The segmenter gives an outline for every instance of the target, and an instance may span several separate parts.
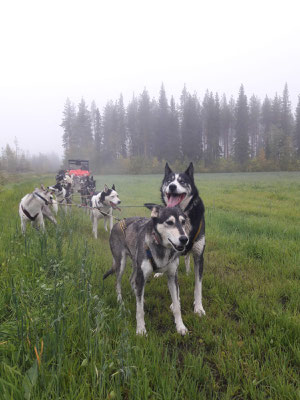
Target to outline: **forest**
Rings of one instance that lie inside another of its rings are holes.
[[[189,161],[193,161],[198,172],[296,170],[300,169],[300,96],[295,112],[292,107],[287,84],[285,84],[282,94],[275,94],[274,98],[265,97],[263,101],[253,94],[249,99],[242,84],[236,99],[207,91],[201,101],[196,93],[191,94],[184,85],[178,104],[172,95],[169,101],[163,83],[157,99],[151,98],[146,88],[139,96],[134,95],[129,103],[125,106],[122,94],[116,101],[109,100],[101,113],[94,100],[89,108],[83,97],[77,107],[68,98],[64,106],[62,124],[63,132],[64,164],[70,158],[87,158],[91,160],[92,167],[95,172],[142,173],[161,172],[161,168],[166,160],[179,168]]]

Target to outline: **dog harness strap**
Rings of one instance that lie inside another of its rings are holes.
[[[150,248],[147,245],[146,250],[146,255],[151,264],[152,267],[154,272],[156,272],[158,269],[157,265],[152,255]]]
[[[203,221],[203,217],[200,222],[199,227],[193,239],[192,243],[194,243],[198,237],[200,233]]]
[[[120,227],[125,237],[126,224],[126,220],[124,219],[120,221],[119,224]]]
[[[22,207],[24,206],[21,206],[23,212],[31,221],[35,221],[35,220],[39,213],[38,213],[34,216],[32,217],[27,210]]]
[[[35,195],[42,199],[45,203],[46,205],[50,204],[48,202],[48,200],[47,200],[43,197],[37,193],[35,191],[34,194]]]

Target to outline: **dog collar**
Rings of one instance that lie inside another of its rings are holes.
[[[39,194],[35,192],[34,191],[34,195],[42,199],[45,203],[45,205],[48,205],[49,204],[48,200],[43,197]]]
[[[159,244],[157,245],[161,244],[161,242],[160,238],[156,233],[154,230],[152,233],[152,236],[156,244]]]

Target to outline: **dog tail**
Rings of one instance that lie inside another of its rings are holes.
[[[107,278],[107,277],[115,272],[113,268],[110,269],[110,270],[106,272],[103,276],[103,280]]]

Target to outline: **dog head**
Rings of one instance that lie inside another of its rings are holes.
[[[35,188],[34,192],[32,192],[36,195],[36,199],[41,203],[44,205],[53,204],[53,197],[51,191],[47,188],[46,190],[45,188],[42,184],[41,187],[42,188]]]
[[[157,242],[162,244],[165,248],[173,248],[176,252],[180,252],[184,251],[187,244],[189,240],[184,228],[186,219],[186,217],[180,207],[163,207],[159,205],[149,203],[144,205],[151,210],[151,216],[153,223],[154,230],[154,234],[155,238],[158,236]]]
[[[118,206],[121,202],[115,189],[115,185],[113,184],[112,188],[110,190],[107,185],[104,186],[104,190],[101,193],[99,198],[100,202],[106,206],[112,207],[114,209],[118,209]]]
[[[57,193],[55,194],[62,192],[63,190],[63,185],[62,187],[61,183],[58,183],[53,186],[48,186],[50,187],[46,188],[54,193]]]
[[[174,173],[166,162],[165,171],[165,175],[162,182],[161,189],[161,196],[162,200],[167,207],[174,207],[178,205],[184,210],[188,204],[193,195],[198,194],[194,181],[194,170],[192,161],[189,166],[185,172],[181,173]]]

